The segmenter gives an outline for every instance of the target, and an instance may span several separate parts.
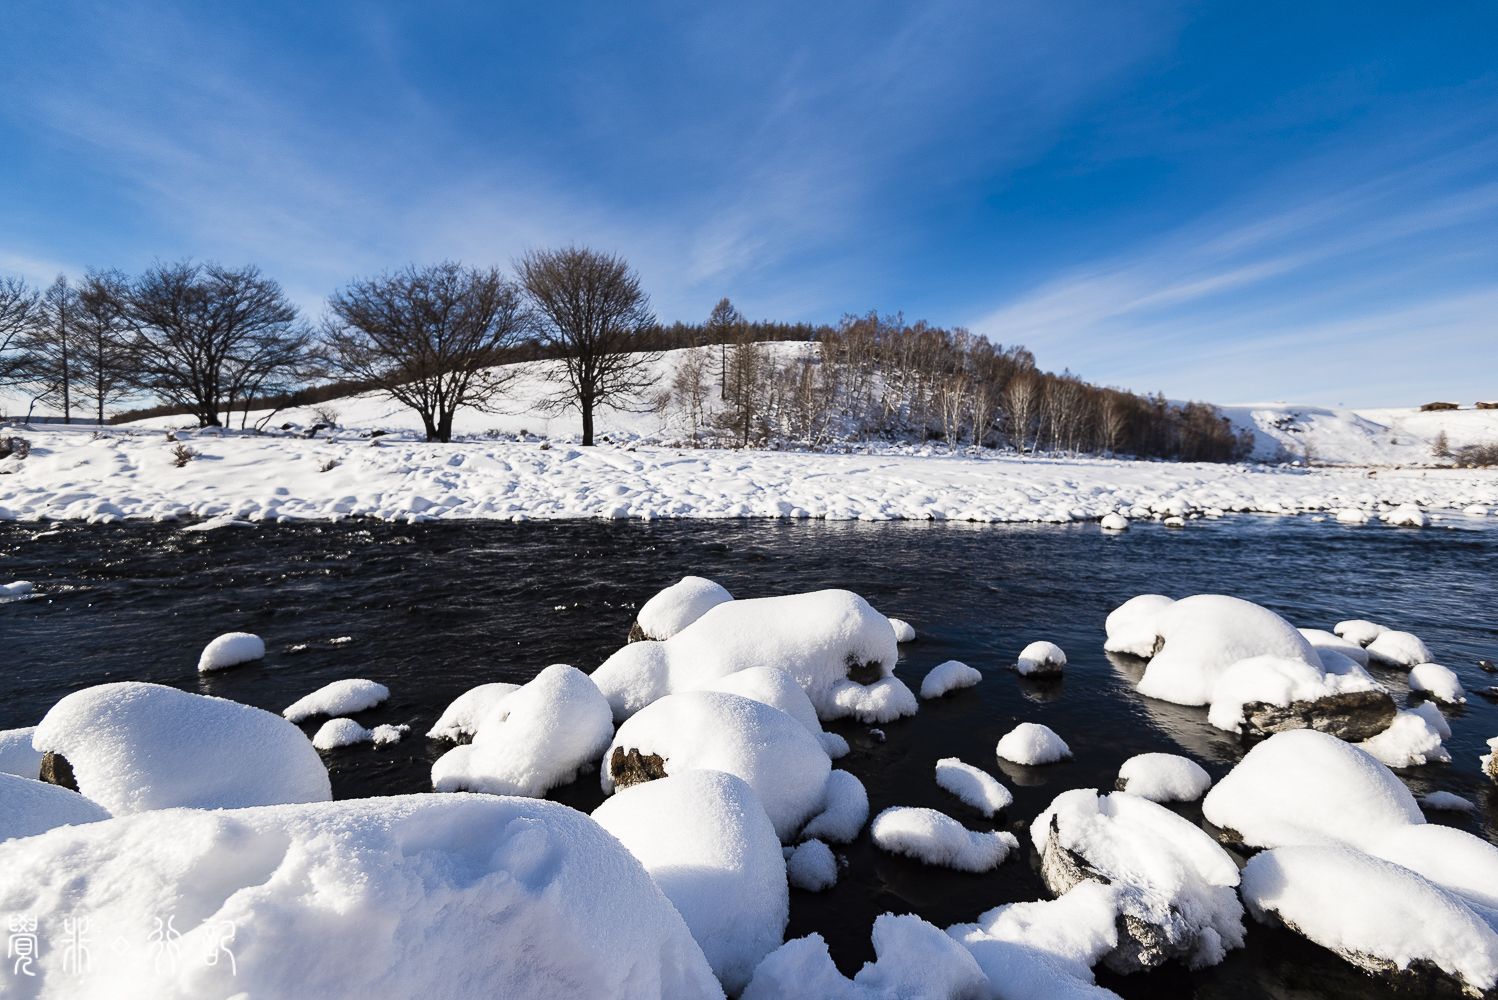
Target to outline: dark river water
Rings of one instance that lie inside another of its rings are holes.
[[[1136,593],[1226,593],[1264,604],[1299,626],[1328,628],[1344,618],[1364,617],[1419,634],[1470,692],[1466,707],[1450,711],[1452,762],[1403,773],[1416,795],[1444,788],[1478,803],[1477,812],[1429,815],[1498,841],[1498,788],[1481,775],[1477,759],[1498,729],[1498,708],[1474,693],[1498,681],[1477,668],[1478,659],[1498,660],[1498,619],[1493,582],[1498,566],[1498,527],[1468,523],[1414,530],[1246,515],[1171,530],[1149,523],[1110,537],[1093,525],[1006,526],[929,522],[675,521],[285,525],[189,534],[164,525],[0,525],[0,581],[31,579],[38,596],[0,605],[0,729],[34,725],[58,698],[82,687],[117,680],[153,681],[277,711],[330,680],[362,676],[388,685],[393,696],[358,722],[410,724],[413,733],[394,747],[359,745],[325,753],[336,798],[430,791],[430,764],[449,747],[422,736],[452,699],[480,682],[527,680],[547,664],[564,661],[589,672],[624,642],[637,606],[687,573],[710,577],[741,598],[843,587],[916,626],[919,641],[904,645],[897,673],[914,691],[929,668],[954,657],[984,672],[979,686],[921,706],[918,716],[884,725],[884,743],[854,722],[827,725],[848,738],[853,751],[836,764],[863,779],[874,812],[894,804],[945,810],[975,829],[1024,828],[1059,792],[1078,787],[1109,789],[1123,760],[1150,750],[1186,754],[1221,778],[1248,748],[1207,724],[1205,711],[1154,702],[1133,692],[1141,664],[1110,660],[1102,649],[1105,614]],[[788,938],[819,930],[846,974],[873,958],[868,932],[877,914],[914,912],[940,927],[967,920],[1002,902],[1047,898],[1037,870],[1023,851],[988,875],[961,874],[876,850],[866,832],[843,852],[848,863],[836,888],[817,895],[793,890]],[[1179,965],[1123,978],[1099,969],[1099,982],[1129,997],[1382,996],[1388,991],[1336,958],[1290,934],[1250,924],[1249,944],[1215,968],[1190,973]],[[936,786],[933,765],[950,755],[993,771],[1015,794],[1014,804],[991,824]],[[1073,761],[1028,769],[996,760],[995,742],[1019,721],[1044,722],[1071,744]],[[212,637],[235,629],[259,634],[270,650],[264,661],[199,678],[196,657]],[[1038,687],[1006,669],[1027,642],[1055,640],[1070,657],[1063,684]],[[551,796],[587,811],[603,800],[594,774]],[[1408,695],[1402,672],[1381,672],[1401,703]],[[355,641],[339,646],[316,645],[344,635]]]

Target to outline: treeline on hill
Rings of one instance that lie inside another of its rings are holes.
[[[1005,348],[960,328],[950,330],[873,313],[844,317],[836,326],[748,321],[724,298],[702,324],[657,323],[635,273],[617,256],[573,247],[529,253],[515,265],[515,275],[445,263],[355,281],[329,298],[327,313],[316,326],[302,320],[277,283],[252,267],[232,269],[215,264],[159,264],[133,280],[116,271],[92,271],[79,283],[62,277],[42,291],[15,279],[0,279],[0,383],[28,391],[32,402],[70,415],[86,408],[103,423],[105,411],[125,401],[155,399],[159,405],[117,414],[111,422],[188,413],[203,426],[224,425],[237,410],[241,427],[258,411],[262,428],[275,411],[375,390],[417,410],[432,441],[451,438],[453,414],[461,407],[496,408],[516,375],[502,365],[553,358],[545,371],[555,388],[542,405],[582,412],[585,444],[592,444],[594,411],[601,406],[666,413],[685,443],[817,447],[844,440],[942,440],[952,447],[1007,447],[1023,453],[1115,454],[1197,461],[1235,461],[1252,451],[1252,433],[1234,434],[1229,421],[1205,403],[1178,404],[1039,370],[1024,347]],[[658,352],[685,350],[662,378]]]

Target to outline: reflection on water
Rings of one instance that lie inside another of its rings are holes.
[[[525,680],[553,661],[591,670],[623,642],[637,606],[688,572],[716,579],[741,598],[845,586],[916,627],[920,639],[903,647],[897,673],[915,690],[929,668],[955,658],[982,670],[982,683],[921,706],[919,716],[883,725],[883,743],[855,722],[830,723],[853,747],[839,764],[865,781],[874,813],[893,804],[941,809],[975,829],[1016,831],[1026,848],[991,874],[971,876],[876,851],[866,835],[839,852],[847,864],[835,889],[818,895],[792,891],[791,937],[820,930],[847,973],[873,957],[868,930],[879,912],[916,912],[939,926],[970,920],[997,904],[1046,896],[1028,853],[1027,825],[1059,792],[1079,786],[1110,790],[1122,761],[1142,752],[1184,752],[1220,778],[1245,752],[1237,738],[1208,726],[1205,711],[1143,699],[1133,689],[1144,664],[1102,652],[1103,620],[1112,607],[1139,593],[1228,593],[1264,604],[1299,625],[1327,628],[1342,618],[1365,617],[1416,632],[1473,692],[1495,682],[1475,661],[1498,658],[1498,611],[1491,600],[1491,569],[1498,564],[1498,529],[1400,530],[1278,518],[1233,518],[1172,532],[1152,524],[1107,537],[1093,525],[1007,526],[909,522],[606,522],[286,525],[188,535],[160,525],[0,525],[0,580],[34,580],[37,598],[0,605],[6,669],[0,679],[0,729],[34,724],[63,693],[114,680],[147,680],[279,710],[325,682],[358,675],[390,686],[391,700],[355,717],[361,724],[408,723],[414,735],[393,747],[344,747],[326,754],[336,797],[428,791],[431,764],[447,747],[422,736],[452,698],[480,682]],[[1290,935],[1255,927],[1248,947],[1214,970],[1099,978],[1127,996],[1364,996],[1378,993],[1365,977]],[[1479,803],[1477,813],[1431,816],[1493,840],[1498,796],[1478,771],[1477,757],[1498,729],[1498,707],[1474,696],[1465,708],[1451,712],[1453,763],[1403,775],[1417,794],[1444,788]],[[1014,805],[990,822],[934,784],[935,762],[951,755],[990,770],[1014,791]],[[1021,721],[1044,723],[1067,740],[1074,758],[1038,768],[998,761],[995,742]],[[209,638],[232,629],[254,632],[267,640],[266,660],[199,678],[195,658]],[[1022,647],[1039,638],[1057,642],[1069,656],[1064,681],[1023,680],[1010,669]],[[595,773],[551,797],[588,811],[603,800]],[[1409,695],[1401,671],[1380,674],[1402,703]],[[1199,822],[1199,806],[1177,810]]]

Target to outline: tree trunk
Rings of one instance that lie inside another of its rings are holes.
[[[438,434],[441,442],[446,443],[450,441],[452,434],[452,426],[454,415],[453,410],[445,410],[439,415]]]
[[[427,441],[430,442],[440,440],[437,428],[431,413],[423,410],[420,414],[422,418]]]
[[[582,446],[592,446],[594,442],[593,404],[591,399],[585,397],[580,400],[580,407],[582,416],[583,434]]]

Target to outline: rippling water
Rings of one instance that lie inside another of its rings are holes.
[[[407,723],[414,734],[394,747],[353,746],[326,753],[336,798],[428,791],[430,764],[447,748],[422,736],[449,702],[472,685],[497,680],[522,682],[553,661],[591,670],[624,641],[637,605],[688,572],[716,579],[741,598],[845,586],[918,628],[919,641],[904,646],[897,672],[914,691],[929,668],[954,657],[984,671],[982,684],[922,707],[919,716],[884,725],[884,743],[859,724],[828,724],[848,738],[853,752],[837,763],[865,781],[874,813],[889,805],[931,806],[959,817],[973,829],[996,828],[934,784],[935,760],[952,755],[995,772],[1016,794],[998,824],[1017,830],[1069,787],[1111,788],[1119,764],[1137,752],[1184,752],[1221,778],[1247,748],[1206,723],[1205,712],[1148,700],[1132,691],[1141,665],[1103,654],[1103,619],[1114,606],[1139,593],[1228,593],[1268,606],[1299,626],[1328,628],[1343,618],[1366,617],[1417,633],[1462,678],[1470,703],[1451,712],[1453,762],[1403,773],[1416,795],[1444,788],[1479,803],[1475,814],[1430,814],[1498,843],[1498,788],[1482,776],[1476,759],[1498,730],[1498,707],[1471,693],[1498,681],[1475,662],[1498,659],[1497,528],[1475,521],[1417,530],[1246,515],[1172,530],[1148,523],[1110,537],[1093,525],[1007,526],[928,522],[680,521],[283,525],[195,534],[160,525],[0,525],[0,581],[30,579],[38,596],[0,606],[0,729],[33,725],[60,696],[83,687],[116,680],[153,681],[278,711],[327,681],[358,675],[389,685],[389,701],[356,717],[362,724]],[[984,876],[953,872],[875,850],[866,834],[844,851],[848,865],[835,889],[816,895],[793,890],[789,937],[820,930],[847,974],[872,957],[869,927],[881,912],[915,912],[939,926],[969,920],[998,903],[1047,897],[1037,872],[1023,855]],[[1193,973],[1177,966],[1125,978],[1099,971],[1099,982],[1130,997],[1379,996],[1385,991],[1344,963],[1288,933],[1250,926],[1249,946],[1218,967]],[[1043,722],[1069,741],[1075,760],[1030,769],[997,761],[993,745],[1018,721]],[[267,640],[266,660],[200,679],[195,660],[208,639],[230,630],[252,631]],[[1025,682],[1004,668],[1035,638],[1056,641],[1070,657],[1064,683],[1050,687]],[[551,795],[586,811],[603,800],[594,775]],[[1377,672],[1402,702],[1407,692],[1402,672]],[[317,645],[346,635],[346,646]]]

